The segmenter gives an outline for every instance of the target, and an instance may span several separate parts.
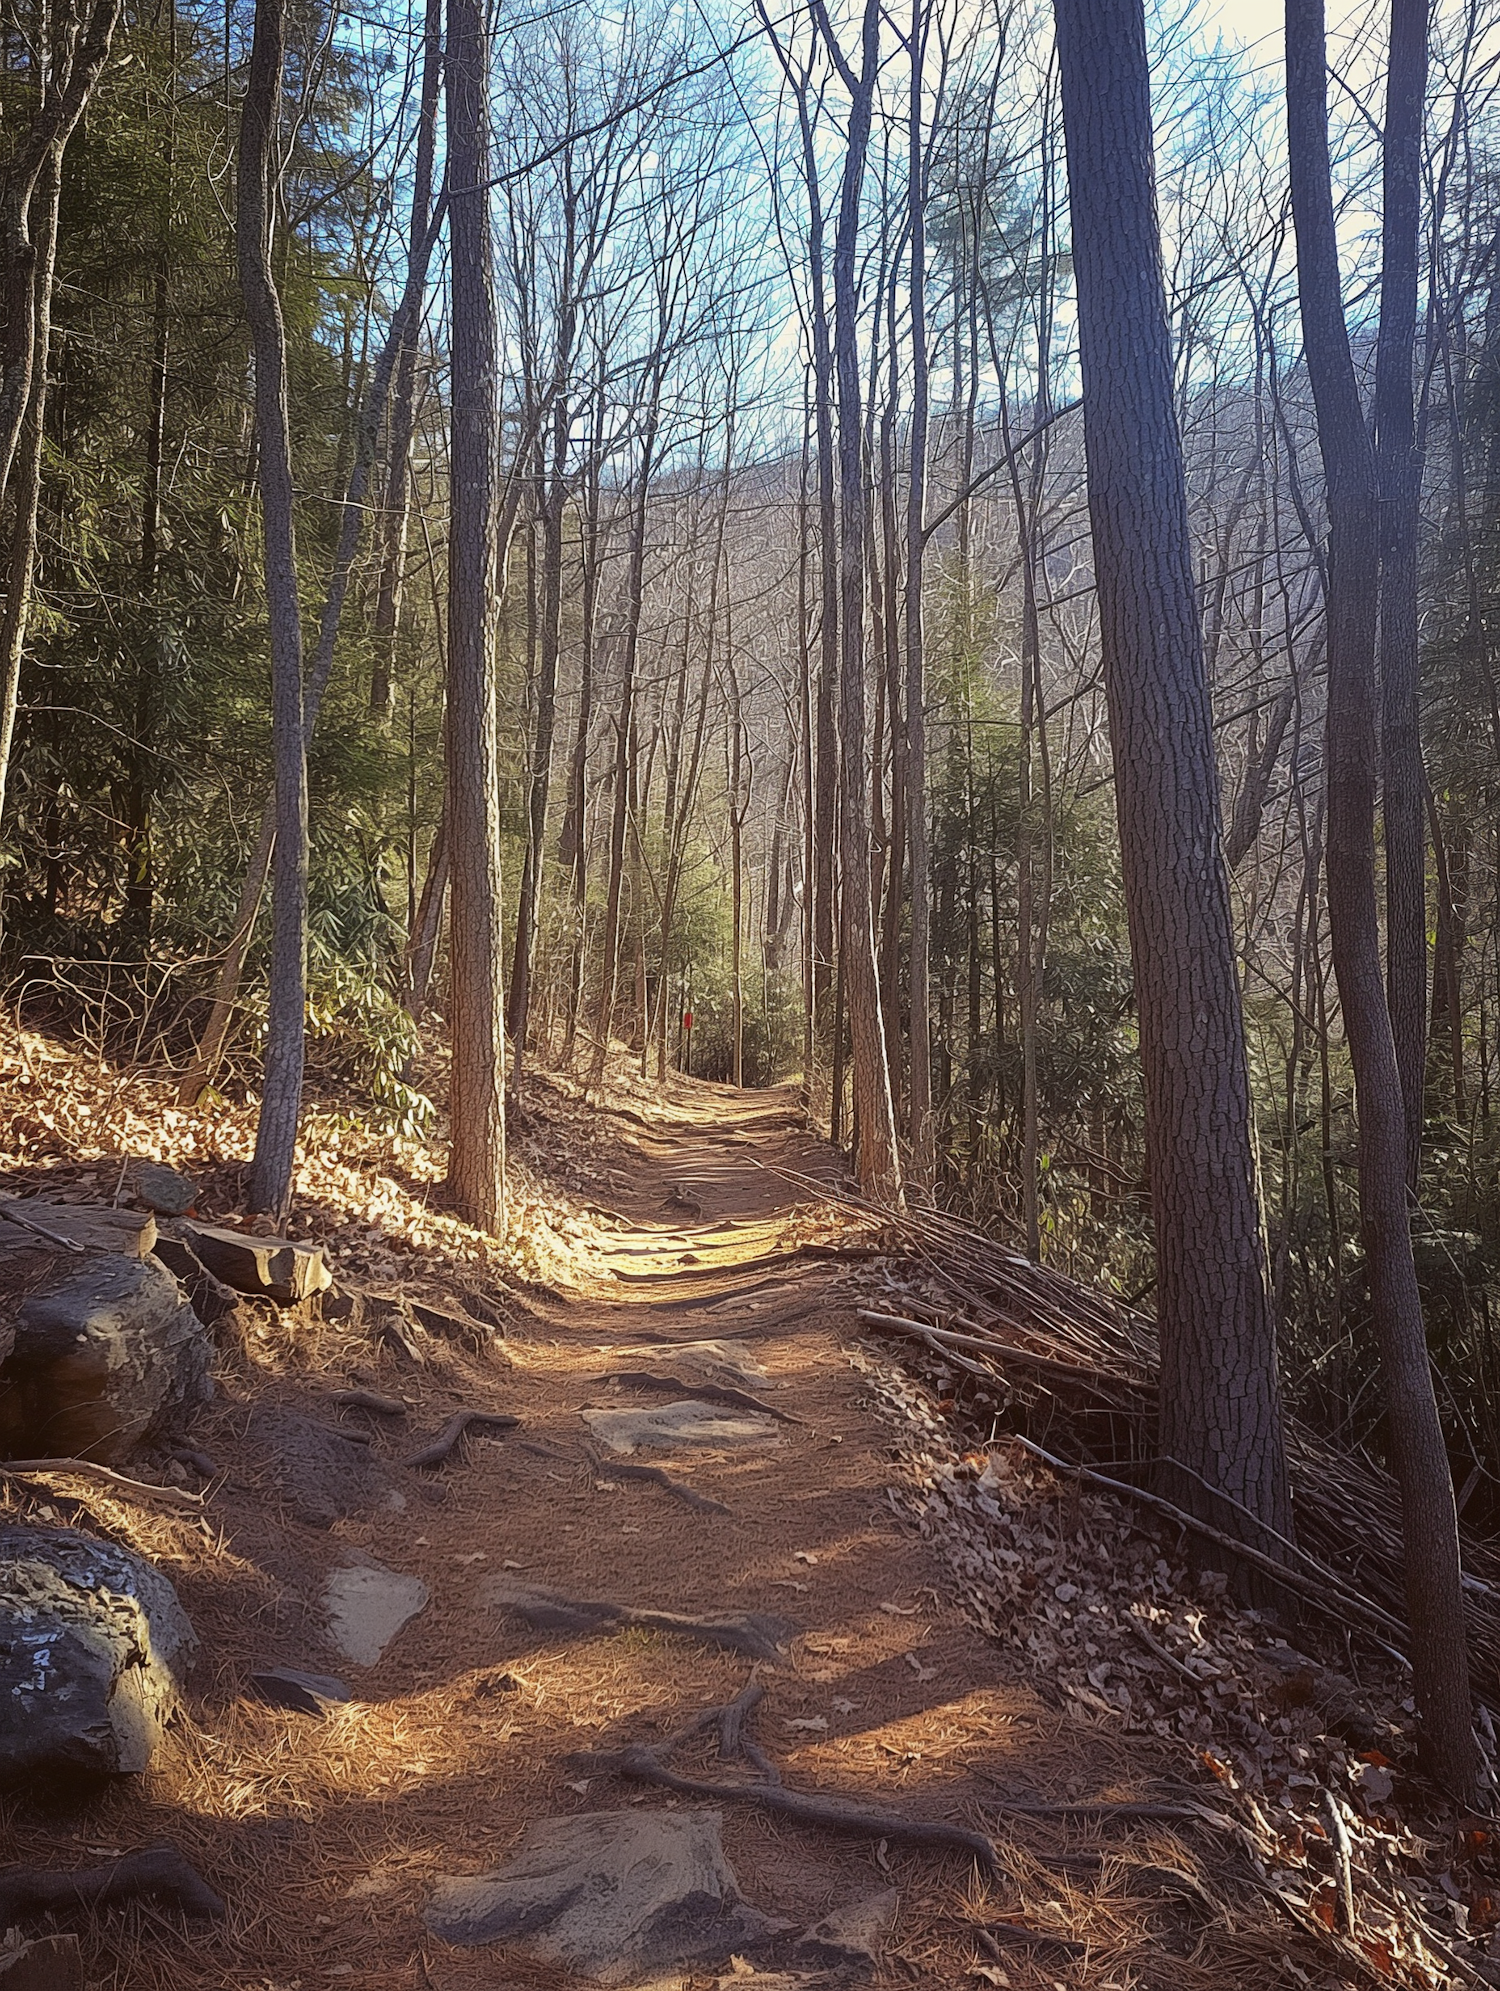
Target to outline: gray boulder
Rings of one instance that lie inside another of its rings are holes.
[[[21,1525],[0,1527],[0,1782],[71,1773],[98,1774],[138,1773],[147,1766],[196,1652],[196,1637],[169,1581],[149,1563],[120,1547],[71,1530]]]
[[[14,1345],[0,1369],[0,1457],[88,1457],[104,1463],[122,1462],[143,1439],[168,1432],[187,1408],[211,1395],[212,1342],[169,1271],[156,1259],[92,1253],[81,1260],[61,1258],[13,1311]]]

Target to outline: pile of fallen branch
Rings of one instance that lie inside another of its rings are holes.
[[[1044,1457],[1208,1537],[1226,1552],[1272,1570],[1276,1564],[1149,1491],[1155,1444],[1158,1354],[1154,1322],[1112,1297],[1038,1265],[943,1212],[913,1207],[896,1218],[854,1196],[833,1197],[848,1213],[876,1226],[898,1264],[885,1273],[889,1304],[860,1309],[868,1327],[919,1342],[955,1376],[976,1379],[1003,1427],[1023,1437],[1045,1433]],[[1399,1496],[1392,1478],[1365,1455],[1337,1448],[1293,1420],[1287,1431],[1297,1542],[1285,1544],[1285,1587],[1336,1622],[1357,1625],[1391,1651],[1404,1654],[1407,1638]],[[1473,1683],[1480,1700],[1500,1714],[1500,1548],[1466,1529],[1462,1533]],[[828,1200],[827,1184],[807,1185]]]

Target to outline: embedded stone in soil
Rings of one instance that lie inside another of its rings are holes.
[[[750,1386],[767,1381],[768,1371],[747,1351],[734,1343],[720,1340],[703,1340],[683,1343],[662,1342],[612,1348],[606,1351],[611,1358],[624,1356],[671,1365],[674,1371],[694,1383],[713,1382]]]
[[[330,1573],[323,1597],[328,1612],[330,1641],[340,1654],[359,1666],[372,1667],[403,1627],[426,1607],[430,1595],[427,1585],[418,1577],[372,1565],[342,1567]]]
[[[617,1454],[632,1454],[640,1449],[759,1449],[780,1445],[783,1433],[778,1423],[769,1418],[687,1398],[659,1406],[585,1409],[579,1414],[599,1439]]]
[[[634,1809],[539,1820],[528,1826],[516,1854],[500,1869],[482,1876],[441,1876],[424,1918],[432,1933],[460,1947],[507,1942],[543,1963],[570,1969],[609,1985],[625,1984],[640,1972],[707,1958],[727,1958],[789,1926],[745,1903],[721,1843],[721,1813],[709,1810],[669,1812]]]
[[[830,1912],[813,1925],[798,1940],[797,1949],[809,1951],[817,1960],[834,1964],[851,1962],[878,1963],[899,1909],[900,1897],[897,1889],[883,1889]]]
[[[351,1698],[348,1687],[338,1678],[310,1673],[291,1668],[267,1666],[251,1674],[249,1684],[256,1697],[269,1705],[315,1716],[324,1716],[331,1705],[347,1703]]]

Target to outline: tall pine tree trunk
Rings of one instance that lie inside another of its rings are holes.
[[[263,1089],[250,1183],[251,1203],[284,1218],[289,1208],[305,1052],[308,859],[308,794],[303,702],[303,651],[295,540],[286,375],[286,336],[271,260],[274,191],[279,178],[278,146],[285,30],[283,0],[257,0],[249,75],[242,117],[238,172],[237,246],[240,280],[253,349],[266,591],[271,655],[275,830],[272,955]]]
[[[1275,1344],[1254,1166],[1248,1073],[1220,826],[1219,794],[1166,315],[1156,209],[1150,90],[1142,0],[1057,0],[1056,14],[1079,317],[1089,501],[1121,849],[1145,1086],[1146,1140],[1156,1238],[1161,1374],[1159,1445],[1164,1486],[1180,1504],[1274,1552],[1256,1522],[1287,1536],[1291,1527]]]
[[[450,870],[450,1188],[462,1216],[482,1230],[503,1232],[505,1188],[504,1048],[498,747],[493,640],[497,559],[498,341],[490,230],[489,37],[483,0],[448,0],[447,93],[450,218],[451,419],[445,818]]]
[[[922,89],[928,13],[923,0],[913,0],[909,57],[911,66],[908,133],[911,381],[904,626],[906,756],[905,803],[910,874],[909,1056],[909,1110],[910,1178],[917,1187],[930,1192],[936,1175],[935,1132],[932,1105],[930,1003],[930,865],[926,795],[924,576],[924,520],[930,395],[926,319],[926,172],[922,133]]]
[[[865,590],[866,494],[864,478],[859,336],[858,241],[862,195],[879,59],[879,0],[865,0],[858,74],[843,60],[820,0],[817,17],[851,97],[834,256],[834,351],[838,401],[840,725],[840,844],[845,955],[841,978],[848,1006],[854,1085],[858,1177],[865,1192],[881,1202],[901,1203],[901,1174],[880,1005],[872,910],[865,712]]]

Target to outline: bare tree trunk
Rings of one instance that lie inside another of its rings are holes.
[[[635,496],[626,591],[626,619],[619,709],[616,720],[615,766],[603,950],[603,964],[592,1075],[595,1084],[603,1074],[614,1019],[619,958],[626,837],[630,813],[631,751],[634,739],[635,680],[641,618],[650,484],[653,470],[662,383],[661,352],[654,357],[651,392],[642,447],[639,486]]]
[[[866,500],[862,453],[857,254],[862,191],[879,59],[880,0],[867,0],[862,21],[860,71],[853,72],[839,49],[822,0],[815,0],[818,22],[850,93],[851,103],[834,255],[835,359],[838,393],[840,577],[840,715],[842,896],[847,957],[842,978],[849,1010],[858,1142],[857,1173],[866,1195],[900,1206],[902,1189],[879,995],[871,901],[865,724],[864,587]]]
[[[1257,1521],[1285,1536],[1292,1530],[1274,1336],[1253,1155],[1249,1084],[1221,831],[1211,714],[1176,413],[1155,201],[1150,89],[1142,0],[1057,0],[1056,17],[1078,301],[1089,499],[1121,849],[1145,1087],[1147,1155],[1155,1225],[1161,1367],[1159,1444],[1164,1482],[1182,1505],[1275,1552]]]
[[[802,882],[801,931],[803,1014],[803,1093],[805,1105],[810,1114],[816,1106],[814,1081],[816,1008],[815,1001],[813,880],[816,861],[814,846],[815,796],[813,737],[813,694],[809,610],[808,427],[805,414],[798,515],[799,526],[798,549],[799,738],[802,822]]]
[[[545,844],[556,719],[562,580],[562,551],[569,421],[566,398],[559,392],[554,404],[551,458],[546,475],[540,521],[542,530],[542,577],[536,717],[528,800],[528,837],[517,909],[507,1029],[511,1040],[512,1086],[516,1083],[524,1056],[531,995],[532,970]]]
[[[447,117],[449,151],[452,384],[445,815],[450,859],[450,1017],[452,1044],[449,1183],[457,1206],[468,1222],[491,1233],[503,1232],[505,1211],[504,1046],[498,749],[493,637],[497,561],[498,333],[493,284],[490,218],[489,37],[482,0],[448,0]]]
[[[935,1133],[932,1105],[930,998],[930,865],[926,795],[924,579],[924,520],[930,395],[926,319],[926,164],[922,136],[922,91],[928,15],[924,0],[913,0],[909,54],[911,67],[908,133],[911,385],[904,624],[906,733],[905,806],[910,872],[909,1055],[909,1177],[922,1192],[931,1192],[936,1176]]]
[[[0,506],[11,493],[14,470],[21,473],[15,489],[6,601],[0,626],[0,820],[3,816],[19,693],[19,678],[31,607],[46,404],[59,197],[64,152],[107,62],[121,0],[96,0],[85,23],[71,16],[64,32],[53,38],[50,10],[44,9],[33,57],[38,80],[38,102],[29,126],[18,138],[0,186]],[[40,191],[40,222],[33,233],[33,208]]]
[[[421,895],[408,940],[404,1005],[414,1021],[420,1021],[426,1009],[451,866],[445,809],[439,820],[431,846]]]
[[[37,362],[38,248],[31,231],[31,205],[43,172],[60,172],[63,155],[108,60],[121,0],[96,0],[85,22],[70,14],[56,29],[49,9],[44,11],[40,47],[35,51],[39,80],[39,102],[27,128],[19,135],[0,186],[0,504],[7,497],[23,423],[32,398],[33,375]]]
[[[1374,658],[1379,539],[1375,462],[1352,364],[1344,315],[1328,146],[1323,0],[1287,0],[1286,34],[1289,159],[1304,348],[1316,409],[1329,521],[1327,601],[1328,697],[1324,759],[1328,792],[1327,899],[1335,972],[1354,1074],[1359,1134],[1360,1220],[1385,1383],[1391,1461],[1402,1495],[1407,1597],[1415,1694],[1431,1774],[1461,1803],[1473,1802],[1476,1777],[1455,1499],[1434,1396],[1410,1235],[1407,1188],[1407,1118],[1381,967],[1375,877],[1375,795]]]
[[[839,675],[838,534],[833,416],[834,364],[828,317],[825,260],[825,223],[807,72],[797,72],[782,48],[762,0],[756,7],[794,94],[799,122],[803,178],[808,200],[808,297],[813,349],[813,413],[816,450],[820,572],[819,669],[817,682],[814,781],[813,875],[806,883],[811,894],[813,1039],[815,1053],[827,1011],[835,948],[837,884],[835,874],[839,748],[836,702]],[[810,1061],[807,1081],[811,1088],[814,1075]],[[819,21],[828,34],[826,14]]]
[[[729,786],[732,886],[732,1084],[743,1087],[743,1054],[744,1014],[742,961],[743,911],[743,828],[749,796],[743,763],[744,737],[738,678],[732,658],[727,665],[730,685],[730,724]]]
[[[1431,1009],[1431,1027],[1433,1039],[1446,1042],[1455,1119],[1460,1127],[1468,1120],[1464,1063],[1461,960],[1465,922],[1435,798],[1428,786],[1425,798],[1436,876],[1436,957]]]
[[[58,214],[61,185],[59,150],[50,151],[38,177],[34,200],[41,213],[35,232],[34,300],[33,305],[35,354],[29,396],[12,479],[14,509],[5,604],[0,616],[0,814],[3,818],[6,784],[19,701],[20,674],[30,616],[38,541],[38,521],[45,426]]]
[[[897,269],[894,261],[884,280],[887,327],[888,383],[880,420],[879,467],[880,555],[878,568],[883,599],[879,672],[884,685],[890,732],[890,814],[886,845],[888,853],[883,900],[875,900],[879,922],[879,985],[894,1112],[901,1119],[903,998],[900,969],[902,915],[907,881],[906,864],[907,845],[906,806],[908,741],[902,710],[903,676],[903,637],[898,575],[902,570],[897,516],[896,436],[899,407],[899,347],[897,335]],[[876,752],[875,790],[880,788],[880,755]]]
[[[361,403],[354,460],[343,503],[339,539],[320,617],[317,645],[306,678],[303,701],[304,748],[310,745],[334,658],[345,599],[363,529],[368,488],[392,375],[408,327],[419,321],[428,272],[447,203],[444,195],[433,209],[424,236],[411,247],[406,286]],[[240,979],[272,858],[275,833],[275,795],[267,799],[216,980],[213,999],[192,1063],[178,1086],[178,1105],[192,1107],[215,1073],[232,1020]]]
[[[127,841],[127,871],[122,926],[144,955],[149,951],[154,907],[154,885],[151,822],[154,783],[151,772],[160,703],[155,650],[157,632],[154,622],[135,658],[136,696],[123,815]],[[165,144],[166,182],[164,206],[158,218],[156,265],[153,276],[152,357],[149,377],[140,548],[140,586],[143,603],[153,604],[158,584],[166,419],[169,381],[169,233],[175,148],[169,111]],[[176,10],[169,16],[170,76],[176,76]]]
[[[589,735],[592,717],[594,653],[601,552],[601,485],[603,449],[603,382],[597,390],[589,454],[582,482],[579,705],[569,770],[569,794],[563,834],[562,861],[569,866],[573,917],[570,984],[563,1059],[571,1069],[584,995],[587,927],[587,780]]]
[[[410,451],[415,428],[417,371],[421,316],[418,309],[405,325],[395,361],[383,497],[383,540],[381,573],[374,620],[375,652],[369,703],[371,716],[382,720],[390,715],[393,693],[393,670],[400,618],[410,505],[409,494]],[[442,83],[442,0],[427,0],[423,37],[423,58],[409,238],[413,248],[424,239],[431,223],[437,122]]]
[[[1383,165],[1383,249],[1374,415],[1380,519],[1380,632],[1382,813],[1385,839],[1387,996],[1407,1124],[1405,1159],[1408,1188],[1416,1192],[1424,1110],[1427,964],[1423,774],[1419,706],[1417,575],[1419,464],[1414,425],[1413,382],[1429,0],[1392,0]]]
[[[255,362],[255,400],[272,680],[272,731],[275,768],[275,833],[272,958],[263,1090],[250,1183],[251,1203],[284,1219],[290,1203],[305,1050],[308,858],[308,792],[303,700],[303,654],[287,400],[285,331],[271,257],[285,30],[283,0],[257,0],[249,77],[242,116],[238,174],[237,246],[241,284]]]

